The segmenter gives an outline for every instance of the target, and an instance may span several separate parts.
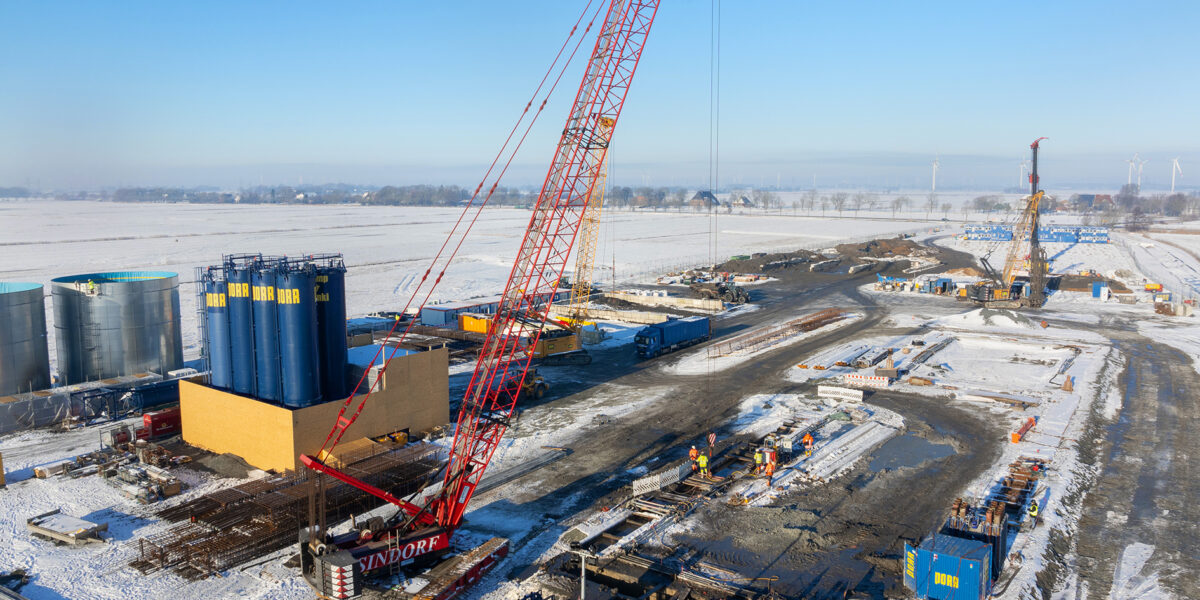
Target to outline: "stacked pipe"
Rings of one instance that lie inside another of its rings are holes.
[[[293,408],[300,408],[328,400],[341,400],[348,392],[345,373],[347,361],[345,288],[345,267],[341,254],[311,255],[295,258],[245,254],[224,256],[221,264],[200,269],[204,310],[203,337],[213,386]]]

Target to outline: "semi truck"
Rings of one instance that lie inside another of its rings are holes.
[[[644,328],[637,333],[634,340],[638,356],[642,358],[651,358],[709,340],[711,335],[711,320],[707,317],[694,316],[681,319],[671,319],[667,321],[650,325]]]

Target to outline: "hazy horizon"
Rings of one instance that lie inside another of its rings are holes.
[[[0,41],[0,72],[11,91],[0,98],[0,185],[51,191],[160,186],[226,188],[336,181],[366,185],[453,184],[474,188],[584,6],[583,1],[518,7],[482,2],[406,6],[368,2],[349,8],[303,3],[278,6],[221,2],[197,6],[136,2],[118,5],[69,2],[5,6],[7,33]],[[718,183],[793,188],[820,187],[929,188],[932,159],[939,159],[938,189],[1000,189],[1015,186],[1031,140],[1048,135],[1041,158],[1044,188],[1117,190],[1128,178],[1127,160],[1137,151],[1144,160],[1143,190],[1169,189],[1172,159],[1179,156],[1184,174],[1176,186],[1186,190],[1200,164],[1200,119],[1193,107],[1200,94],[1200,56],[1189,48],[1191,25],[1200,21],[1200,5],[1163,2],[1131,10],[1128,4],[1074,2],[996,6],[947,3],[880,5],[865,11],[834,5],[767,2],[724,6],[721,21]],[[619,185],[709,187],[710,14],[708,3],[663,3],[612,145],[612,181]],[[571,65],[502,185],[521,187],[540,184],[580,76],[581,59]],[[1044,37],[1020,33],[1032,22]]]

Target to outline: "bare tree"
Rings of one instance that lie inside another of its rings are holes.
[[[859,192],[854,194],[852,198],[852,204],[856,213],[858,217],[858,213],[867,202],[867,194]]]
[[[944,218],[948,218],[948,213],[952,208],[952,204],[948,202],[941,204],[941,209],[944,215]]]
[[[971,208],[971,203],[964,202],[961,210],[963,214],[963,220],[964,222],[968,220]]]
[[[775,195],[769,191],[765,190],[753,190],[750,195],[751,199],[755,204],[764,208],[764,209],[768,209],[773,205],[777,205],[781,208],[781,204],[776,199]]]
[[[928,196],[925,205],[927,213],[927,219],[931,217],[932,212],[937,208],[937,197],[936,193],[931,192]]]
[[[972,202],[973,207],[975,210],[981,212],[993,210],[996,202],[994,196],[981,196],[975,198]]]
[[[906,196],[900,196],[892,200],[891,205],[894,218],[897,211],[902,210],[911,205],[912,201]]]
[[[830,204],[830,198],[827,196],[823,196],[820,201],[822,212],[822,217],[824,216],[826,211]]]
[[[818,194],[816,190],[808,190],[804,195],[802,199],[807,205],[807,210],[810,214],[815,207],[817,200]]]
[[[686,190],[682,188],[677,188],[672,194],[671,199],[672,203],[676,206],[682,206],[686,203],[687,199]]]
[[[840,218],[849,198],[849,195],[843,192],[833,193],[830,199],[830,201],[833,206],[838,212]]]

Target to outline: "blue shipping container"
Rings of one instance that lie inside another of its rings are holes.
[[[228,307],[226,282],[209,279],[205,282],[204,301],[207,325],[206,353],[212,386],[227,390],[232,388],[232,363]]]
[[[1092,287],[1092,298],[1101,298],[1103,294],[1103,290],[1107,287],[1107,284],[1103,282],[1093,282]]]
[[[277,272],[272,268],[263,267],[255,271],[251,278],[251,288],[253,311],[254,359],[256,379],[255,398],[277,403],[281,398],[281,381],[278,321],[275,282]]]
[[[674,319],[648,326],[639,331],[635,337],[635,345],[639,356],[643,358],[650,358],[688,346],[708,340],[710,336],[711,327],[709,318],[696,316],[682,319]]]
[[[285,406],[296,408],[306,407],[320,401],[320,385],[316,298],[316,269],[309,264],[303,268],[280,272],[276,277],[276,303],[278,314],[278,338],[282,387],[281,399]]]
[[[937,535],[926,539],[916,549],[905,543],[904,584],[920,599],[949,600],[979,600],[989,597],[991,586],[991,547],[986,543],[945,535]]]
[[[250,395],[254,394],[256,387],[256,370],[255,365],[253,315],[251,295],[251,272],[243,268],[228,268],[225,274],[227,285],[229,332],[231,351],[232,387],[236,393]]]

